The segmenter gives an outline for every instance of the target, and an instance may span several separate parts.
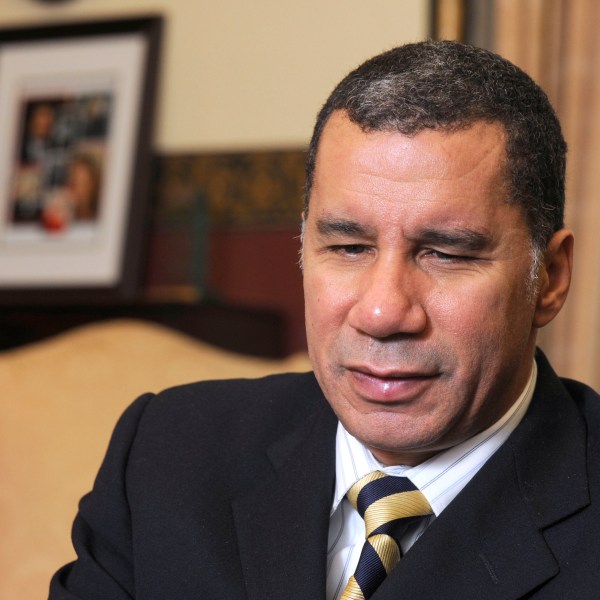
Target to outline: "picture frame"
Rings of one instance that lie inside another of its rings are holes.
[[[0,219],[0,304],[76,303],[126,300],[134,297],[140,286],[146,218],[150,189],[155,97],[163,20],[158,14],[115,20],[94,21],[0,30]]]

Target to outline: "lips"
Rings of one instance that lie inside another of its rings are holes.
[[[350,384],[357,395],[367,401],[388,404],[409,402],[418,398],[427,391],[430,386],[438,379],[440,373],[433,373],[413,371],[404,372],[380,370],[362,367],[346,369],[350,379]]]

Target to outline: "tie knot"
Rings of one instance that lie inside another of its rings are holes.
[[[348,499],[364,519],[367,538],[377,533],[391,534],[392,530],[400,519],[406,526],[412,519],[432,514],[432,509],[424,496],[408,478],[387,475],[379,471],[375,471],[362,478],[351,487],[347,495]]]

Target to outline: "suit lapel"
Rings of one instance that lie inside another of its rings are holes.
[[[272,475],[262,481],[249,493],[235,500],[233,506],[241,559],[248,596],[252,600],[280,599],[287,597],[311,599],[324,598],[325,590],[326,551],[329,519],[335,474],[335,435],[337,420],[325,403],[322,409],[269,449],[268,453],[273,469]]]
[[[494,477],[476,477],[436,520],[403,559],[394,573],[386,580],[372,600],[386,600],[400,597],[398,590],[403,590],[408,597],[421,598],[434,597],[438,600],[481,598],[488,600],[513,600],[521,597],[557,573],[557,565],[540,532],[531,519],[519,488],[510,450],[501,449],[504,456],[496,455],[487,466],[494,470]]]
[[[507,441],[423,535],[378,590],[371,600],[392,600],[400,597],[431,598],[453,600],[457,598],[485,598],[489,600],[515,600],[526,596],[558,573],[559,567],[544,535],[545,531],[555,523],[568,517],[589,503],[585,458],[585,427],[573,402],[543,356],[538,356],[538,384],[529,410],[523,421]]]

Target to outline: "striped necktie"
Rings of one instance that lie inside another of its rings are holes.
[[[375,471],[364,477],[352,486],[346,496],[365,521],[366,538],[355,573],[349,580],[340,600],[368,600],[400,560],[401,552],[398,540],[406,530],[409,524],[433,512],[425,497],[406,477],[388,476],[381,472]]]

